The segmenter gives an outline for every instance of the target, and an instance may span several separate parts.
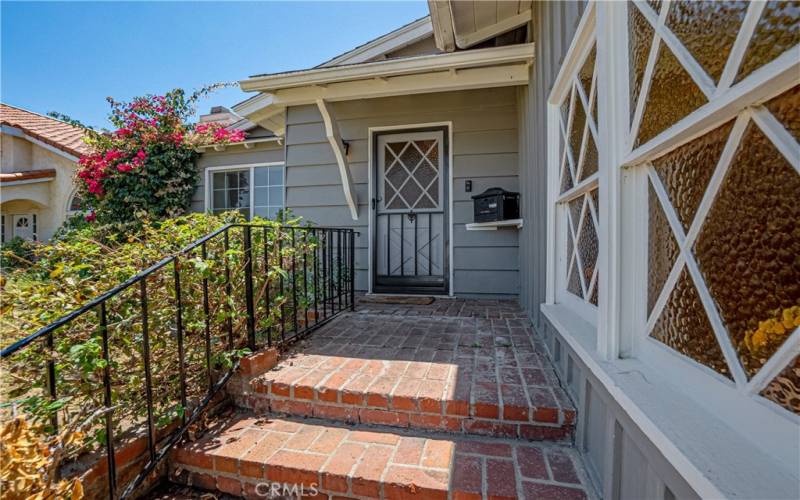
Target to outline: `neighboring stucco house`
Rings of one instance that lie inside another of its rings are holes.
[[[546,344],[557,371],[578,407],[577,443],[599,492],[606,498],[797,498],[800,493],[800,332],[790,311],[800,304],[800,114],[800,37],[797,2],[514,2],[428,1],[432,14],[314,68],[247,78],[240,86],[255,95],[233,108],[242,119],[231,125],[253,132],[244,144],[208,148],[199,163],[203,185],[194,200],[196,209],[244,208],[256,214],[271,206],[284,206],[320,225],[357,228],[356,283],[358,291],[519,298]],[[521,193],[521,219],[510,224],[474,224],[471,196],[492,186]]]
[[[87,147],[82,140],[84,132],[79,128],[58,120],[5,104],[0,104],[0,215],[2,219],[2,238],[4,242],[16,237],[38,241],[47,241],[61,225],[69,214],[80,211],[80,201],[75,198],[74,174],[79,156],[87,151]]]

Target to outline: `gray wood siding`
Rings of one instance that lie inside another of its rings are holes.
[[[335,159],[325,135],[322,119],[316,106],[289,107],[286,122],[287,205],[296,213],[318,224],[358,228],[356,261],[358,290],[366,290],[368,281],[368,227],[369,209],[368,188],[369,128],[451,121],[453,125],[453,224],[454,277],[453,290],[458,295],[517,295],[520,286],[517,230],[509,229],[484,232],[466,231],[465,224],[473,221],[471,195],[496,186],[519,192],[518,170],[517,92],[515,88],[493,89],[405,96],[337,103],[332,104],[343,139],[349,143],[349,164],[359,203],[359,221],[353,221],[347,208]],[[466,179],[473,180],[473,192],[465,193]]]
[[[539,305],[545,301],[546,277],[547,145],[546,119],[547,99],[564,57],[568,49],[586,2],[533,2],[531,31],[535,47],[535,55],[528,88],[520,88],[519,136],[521,169],[520,176],[522,211],[525,225],[520,235],[520,270],[521,274],[520,303],[528,310],[534,325],[539,326],[541,319]]]
[[[206,193],[205,182],[205,170],[210,167],[215,167],[263,163],[282,162],[284,158],[284,147],[276,143],[268,143],[264,144],[257,144],[253,149],[249,150],[236,146],[221,152],[213,151],[203,152],[196,162],[198,177],[198,186],[192,198],[191,210],[201,212],[205,210],[205,197]]]

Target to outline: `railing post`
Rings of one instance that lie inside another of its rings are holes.
[[[271,314],[270,307],[270,293],[269,270],[270,272],[269,257],[268,228],[264,226],[263,231],[264,269],[265,291],[265,312],[268,318]],[[268,347],[272,347],[272,335],[273,329],[271,323],[267,331],[267,343]]]
[[[303,277],[304,281],[303,285],[304,303],[304,321],[305,319],[304,330],[309,328],[308,311],[308,269],[307,264],[308,242],[308,236],[309,230],[304,228],[303,233]]]
[[[111,361],[108,337],[107,318],[106,301],[100,303],[100,327],[102,342],[103,358],[105,362],[105,366],[103,370],[104,402],[104,406],[106,410],[105,417],[106,447],[108,470],[109,499],[114,500],[116,495],[116,470],[113,429],[111,380],[110,373]]]
[[[283,226],[278,226],[278,260],[281,271],[279,279],[279,283],[281,299],[280,313],[281,321],[280,327],[281,339],[281,343],[285,342],[285,302],[286,302],[284,281],[283,274],[285,271],[283,264],[283,257],[282,253],[283,245]]]
[[[342,309],[342,245],[343,241],[341,229],[337,229],[336,233],[337,235],[336,242],[337,240],[337,294],[338,306],[340,312]]]
[[[208,393],[212,390],[214,384],[211,366],[211,351],[210,314],[209,295],[208,280],[207,276],[203,276],[203,300],[204,322],[205,355],[208,383]],[[207,259],[207,247],[206,242],[203,242],[201,246],[201,259],[205,262]]]
[[[46,368],[47,370],[47,382],[49,395],[54,402],[57,398],[56,379],[54,353],[54,334],[52,330],[48,332],[46,339],[47,359],[48,359]],[[53,426],[54,434],[57,434],[59,426],[57,412],[51,416],[51,425]]]
[[[319,321],[320,317],[318,307],[318,278],[319,268],[318,264],[319,244],[319,240],[316,228],[312,228],[312,237],[315,243],[313,258],[313,264],[314,268],[313,273],[314,304],[315,320],[315,326]]]
[[[176,331],[179,366],[180,398],[182,413],[181,421],[185,424],[185,412],[187,405],[187,395],[185,371],[185,356],[184,347],[183,314],[182,297],[180,277],[180,265],[177,255],[173,261],[173,272],[175,295],[176,321]]]
[[[292,274],[292,309],[293,321],[294,335],[297,335],[298,331],[298,325],[297,294],[296,269],[296,241],[295,228],[291,226],[292,260],[291,258]]]
[[[142,315],[142,350],[145,378],[145,391],[147,415],[148,437],[148,446],[150,463],[155,462],[155,451],[156,441],[153,408],[152,379],[150,361],[150,350],[148,320],[148,308],[146,278],[144,276],[140,281],[140,304]]]
[[[255,327],[255,316],[253,290],[252,261],[251,225],[243,225],[244,236],[245,270],[245,289],[246,297],[248,347],[254,352],[256,348]]]
[[[232,290],[229,257],[228,252],[230,248],[229,235],[229,231],[227,228],[224,232],[224,252],[225,274],[225,280],[226,298],[225,302],[226,318],[226,324],[228,335],[228,349],[233,350],[234,346],[232,312],[230,302],[231,304]]]
[[[354,268],[355,260],[355,231],[351,229],[350,234],[350,274],[349,278],[350,282],[350,305],[351,311],[355,311],[355,266]]]
[[[328,316],[328,274],[327,257],[328,251],[327,247],[328,241],[328,229],[322,229],[321,247],[322,269],[322,280],[321,284],[322,288],[323,316],[326,320]]]

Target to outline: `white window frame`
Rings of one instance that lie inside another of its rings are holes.
[[[687,238],[675,237],[682,249],[678,261],[685,261],[692,240],[699,231],[702,213],[710,208],[715,190],[735,152],[734,140],[752,120],[794,168],[800,172],[800,151],[795,140],[761,104],[798,84],[800,69],[800,44],[792,48],[732,86],[735,75],[764,6],[764,2],[750,3],[741,29],[717,86],[665,25],[668,2],[658,16],[646,2],[636,1],[636,6],[621,2],[590,2],[583,15],[547,101],[548,183],[546,312],[552,323],[582,358],[592,357],[616,365],[631,357],[652,368],[700,406],[726,420],[726,424],[786,463],[791,463],[797,446],[784,438],[796,432],[800,417],[757,394],[800,352],[800,329],[794,331],[752,380],[747,381],[707,288],[693,280],[725,357],[736,357],[730,365],[734,382],[651,338],[647,315],[648,233],[647,209],[650,162],[729,121],[736,120],[724,152]],[[599,186],[598,269],[600,280],[596,328],[571,304],[559,300],[559,224],[556,206],[560,190],[559,106],[593,41],[596,20],[597,57]],[[665,43],[710,101],[639,147],[633,148],[636,129],[640,122],[657,51],[657,43]],[[628,63],[628,5],[639,9],[655,27],[655,40],[650,53],[634,118],[634,130],[630,131]],[[695,262],[687,266],[693,278],[700,273]],[[594,349],[583,350],[587,338],[593,338]],[[675,214],[666,212],[672,226],[676,226]],[[669,276],[667,287],[678,277]],[[666,195],[655,189],[662,200]]]
[[[250,181],[249,192],[249,203],[250,219],[254,214],[254,198],[255,194],[254,175],[254,169],[260,167],[270,167],[281,166],[283,169],[283,190],[283,202],[281,206],[282,210],[286,208],[286,168],[284,162],[260,162],[258,163],[253,163],[207,167],[204,174],[204,210],[207,214],[213,212],[213,201],[212,174],[215,172],[249,170]]]
[[[560,190],[562,165],[565,161],[574,165],[576,177],[579,159],[572,159],[568,144],[568,124],[562,123],[560,107],[564,100],[581,99],[585,108],[588,128],[596,128],[590,118],[592,98],[597,99],[597,82],[593,85],[595,95],[585,96],[580,92],[572,92],[578,73],[596,42],[594,3],[590,3],[582,19],[575,38],[548,99],[548,214],[547,303],[552,304],[558,303],[563,305],[596,330],[598,326],[598,307],[589,303],[589,295],[592,285],[587,283],[581,299],[567,290],[570,261],[565,257],[567,245],[567,231],[572,231],[568,219],[568,202],[599,187],[600,172],[593,174],[562,194]],[[603,231],[602,222],[586,203],[582,210],[591,210],[585,215],[593,219],[599,242]],[[598,280],[598,306],[601,294],[600,283],[605,280],[598,278],[604,274],[601,265],[602,244],[599,249],[594,280]],[[588,130],[596,139],[599,153],[599,130]],[[572,238],[576,255],[578,241]],[[599,70],[596,65],[595,80]],[[561,134],[567,136],[562,142]],[[564,151],[559,147],[563,143]]]

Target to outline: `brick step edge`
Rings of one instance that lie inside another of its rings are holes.
[[[270,395],[255,393],[234,395],[234,400],[237,406],[257,412],[300,417],[309,417],[354,424],[380,425],[429,431],[509,438],[517,438],[534,441],[570,442],[572,438],[574,429],[574,412],[570,412],[566,418],[551,417],[542,421],[518,421],[475,417],[460,415],[429,413],[418,411],[405,411],[393,408],[346,405],[306,399],[278,398]],[[558,409],[542,409],[544,415],[558,415]]]
[[[266,498],[272,485],[288,485],[295,496],[315,496],[314,492],[322,493],[322,497],[363,498],[413,498],[435,499],[458,498],[543,498],[586,499],[587,481],[576,452],[564,446],[499,440],[492,438],[426,436],[400,431],[332,426],[324,422],[286,420],[278,418],[239,416],[199,441],[183,445],[172,452],[170,463],[170,480],[177,483],[247,498]]]

